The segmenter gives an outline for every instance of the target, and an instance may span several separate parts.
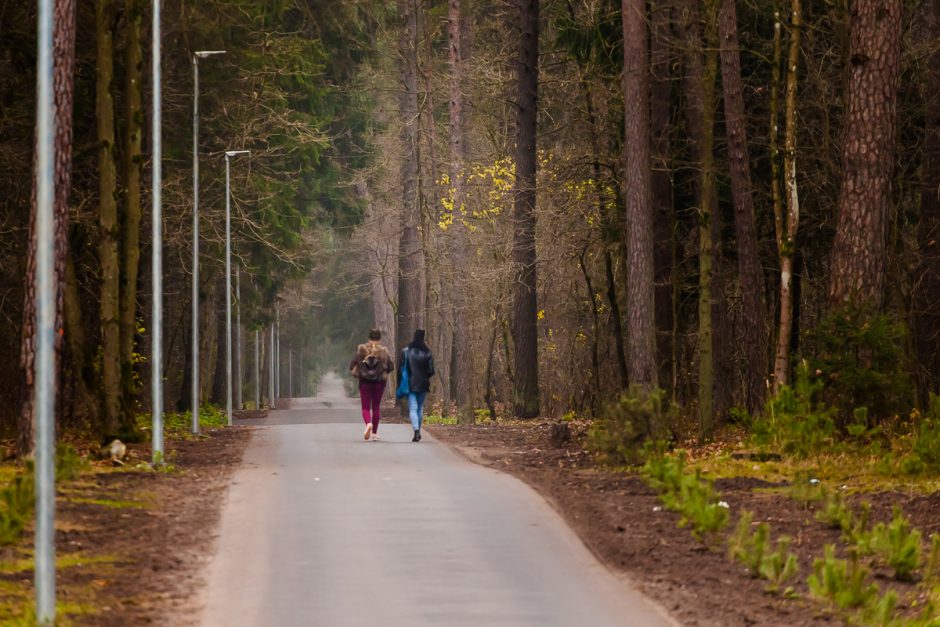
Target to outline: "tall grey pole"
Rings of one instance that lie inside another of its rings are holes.
[[[272,322],[270,326],[269,337],[270,343],[269,354],[269,408],[274,409],[276,408],[275,373],[275,341],[274,336],[275,324]]]
[[[155,464],[162,464],[164,460],[163,429],[162,350],[163,317],[162,272],[162,142],[161,45],[161,0],[152,0],[152,151],[152,321],[153,332],[151,366],[152,382],[152,459]]]
[[[237,365],[236,390],[236,406],[239,410],[243,409],[243,399],[242,394],[244,365],[243,360],[242,329],[241,322],[240,299],[240,267],[236,265],[236,344]]]
[[[224,54],[226,51],[196,51],[192,58],[194,77],[193,121],[193,266],[192,289],[192,363],[191,368],[192,392],[192,433],[199,433],[199,410],[200,406],[199,383],[200,368],[199,355],[199,239],[199,130],[199,78],[198,63],[199,59],[212,55]]]
[[[261,405],[260,404],[261,397],[260,388],[260,370],[259,347],[259,332],[256,328],[255,332],[254,357],[254,372],[255,394],[255,410],[260,410]]]
[[[281,379],[281,375],[280,342],[281,341],[279,319],[279,308],[276,308],[275,338],[276,340],[275,363],[276,376],[275,377],[275,397],[280,399],[281,395],[280,389]]]
[[[292,386],[293,382],[292,371],[292,349],[289,348],[289,366],[288,395],[290,399],[294,398]]]
[[[299,357],[299,371],[301,379],[300,380],[300,396],[302,399],[306,397],[305,391],[306,387],[304,375],[303,364],[303,351],[301,350]]]
[[[230,160],[234,155],[246,154],[250,151],[240,150],[238,151],[226,151],[225,155],[226,177],[226,187],[225,234],[226,244],[225,261],[226,283],[225,291],[226,299],[226,401],[227,423],[230,427],[233,423],[232,372],[232,314],[231,310],[232,298],[231,263],[231,205],[230,182]]]
[[[55,403],[55,384],[54,343],[55,339],[54,210],[55,181],[54,176],[54,142],[53,49],[54,14],[52,0],[38,0],[38,38],[36,121],[37,129],[36,231],[35,304],[36,311],[35,332],[36,336],[34,406],[36,421],[34,425],[35,455],[35,557],[34,574],[36,619],[39,625],[54,625],[56,610],[54,524],[55,516],[55,472],[54,465],[55,431],[54,419]]]

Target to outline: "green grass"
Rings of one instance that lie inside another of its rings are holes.
[[[68,497],[68,501],[74,503],[97,505],[114,509],[125,509],[132,508],[143,509],[148,507],[148,504],[144,502],[131,500],[124,500],[97,498],[73,497]]]
[[[428,424],[449,425],[454,425],[458,424],[458,420],[456,416],[443,416],[439,414],[429,414],[424,417],[424,423]]]
[[[177,439],[195,439],[201,436],[192,433],[192,415],[190,411],[165,413],[163,419],[165,436]],[[200,407],[199,418],[200,429],[215,429],[227,426],[228,422],[225,411],[213,405],[206,405]],[[148,414],[139,414],[136,419],[138,429],[149,438],[152,430],[152,416]]]
[[[60,570],[91,565],[108,564],[114,563],[119,559],[115,556],[103,555],[92,556],[80,553],[56,555],[56,569]],[[13,575],[32,571],[34,566],[34,557],[31,555],[12,561],[0,561],[0,575]]]

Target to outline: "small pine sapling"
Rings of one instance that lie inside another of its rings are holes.
[[[761,576],[759,572],[767,545],[769,533],[769,526],[765,523],[760,523],[752,531],[753,521],[753,513],[745,510],[741,514],[734,532],[729,536],[729,557],[742,563],[750,572],[753,577]]]
[[[858,555],[853,553],[850,560],[836,559],[834,545],[830,544],[825,546],[824,557],[815,559],[813,567],[814,572],[809,577],[807,582],[812,595],[831,602],[841,609],[857,608],[866,605],[878,592],[877,586],[867,583],[868,569],[859,563]]]
[[[791,539],[785,536],[778,539],[776,551],[764,555],[759,568],[759,575],[770,582],[769,590],[773,592],[779,591],[783,584],[798,573],[799,568],[797,556],[789,551]],[[792,588],[788,587],[783,593],[788,594],[792,592]]]
[[[940,534],[934,533],[930,537],[930,542],[931,546],[924,573],[924,579],[929,582],[935,582],[939,573],[937,568],[940,568]]]
[[[912,528],[909,522],[897,506],[895,507],[892,522],[887,525],[880,523],[874,527],[872,545],[877,555],[883,559],[895,572],[895,578],[901,581],[912,581],[915,573],[922,563],[922,535],[920,531]]]

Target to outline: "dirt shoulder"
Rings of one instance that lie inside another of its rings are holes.
[[[751,578],[743,567],[727,559],[724,544],[703,545],[686,529],[677,527],[678,516],[663,509],[656,494],[634,475],[599,469],[580,445],[577,432],[571,442],[557,449],[549,444],[550,423],[543,422],[509,423],[494,425],[435,425],[430,428],[434,435],[476,462],[513,474],[535,488],[553,504],[598,558],[610,567],[629,576],[639,589],[662,605],[674,617],[685,625],[733,626],[744,625],[827,625],[843,623],[812,602],[802,598],[788,599],[767,593],[762,582]],[[770,484],[754,480],[720,482],[716,487],[734,511],[741,507],[756,511],[755,520],[770,520],[775,533],[785,533],[794,538],[795,551],[800,554],[803,580],[811,567],[811,554],[821,555],[823,543],[836,541],[838,534],[815,521],[812,512],[796,507],[792,500],[761,491]]]
[[[253,427],[238,427],[206,431],[198,440],[167,440],[167,470],[151,471],[145,464],[151,454],[145,445],[130,446],[125,466],[113,468],[108,462],[95,462],[76,479],[60,485],[57,503],[57,587],[61,624],[96,625],[197,624],[203,567],[210,555],[226,488],[250,439]],[[0,623],[29,620],[32,590],[31,531],[25,532],[21,545],[0,550]]]

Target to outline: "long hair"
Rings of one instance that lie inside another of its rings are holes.
[[[425,342],[425,331],[422,329],[417,329],[414,334],[413,340],[409,343],[407,347],[410,348],[427,351],[431,351]]]

